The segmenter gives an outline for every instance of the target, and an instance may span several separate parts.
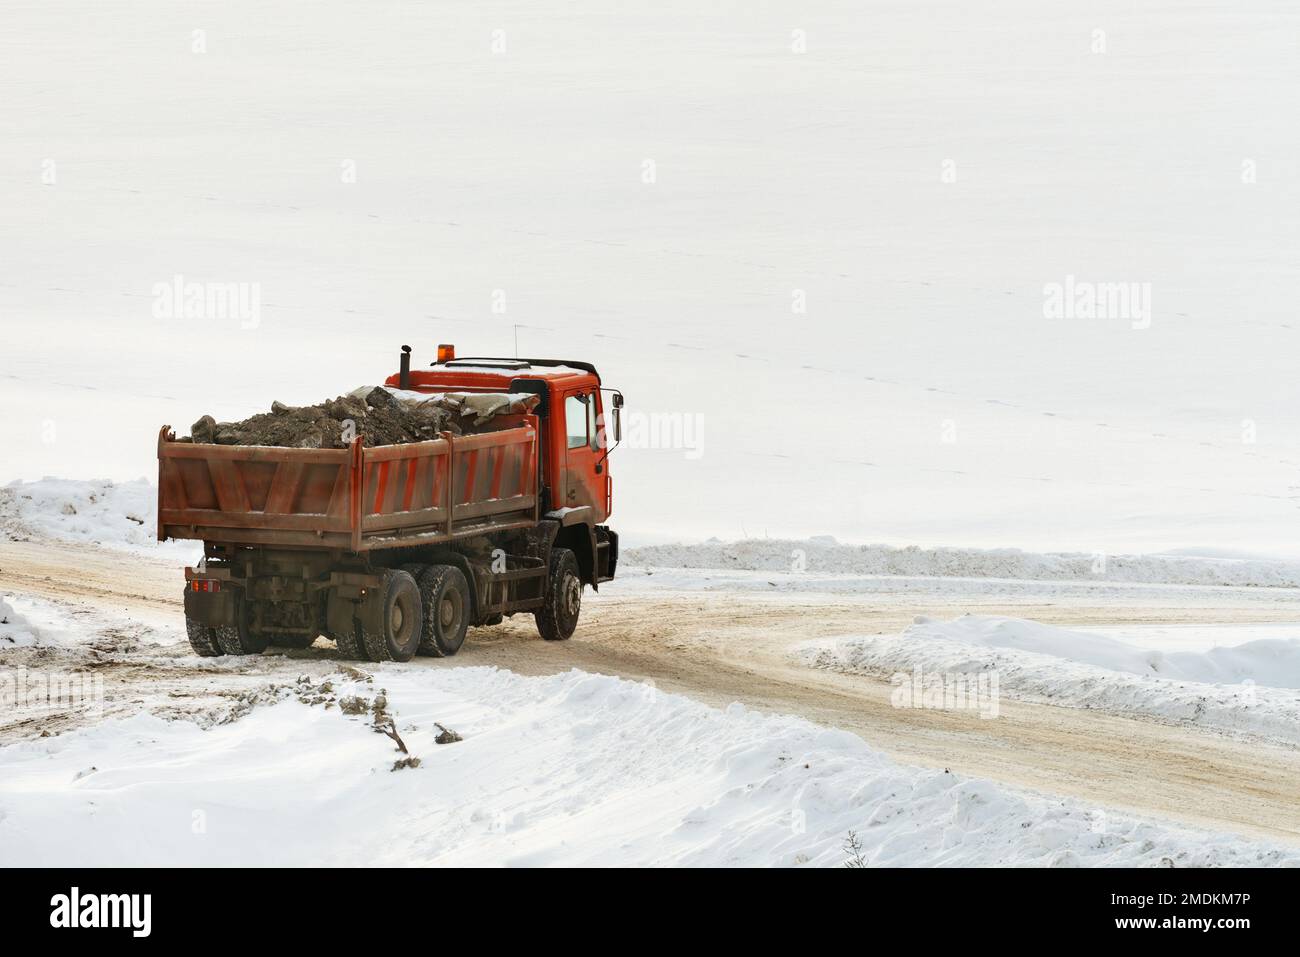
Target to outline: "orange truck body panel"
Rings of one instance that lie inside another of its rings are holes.
[[[537,473],[539,425],[535,415],[500,416],[497,430],[469,436],[445,434],[433,441],[365,448],[360,437],[346,449],[304,449],[255,446],[229,446],[178,442],[168,426],[159,435],[158,537],[281,547],[341,549],[354,552],[438,542],[537,524],[540,518]]]

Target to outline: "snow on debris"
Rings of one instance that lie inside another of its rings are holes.
[[[794,571],[811,576],[902,576],[1186,584],[1199,585],[1300,587],[1300,562],[1252,558],[1232,558],[1198,555],[1098,555],[1082,553],[1034,553],[1011,549],[930,548],[840,544],[827,535],[800,540],[754,539],[726,542],[715,539],[696,544],[662,544],[623,549],[620,564],[626,568],[681,568],[735,570],[787,573]]]
[[[189,721],[169,721],[147,714],[0,749],[0,866],[25,865],[670,865],[841,866],[854,857],[873,865],[1300,865],[1300,850],[1164,824],[935,770],[900,766],[853,735],[792,718],[757,714],[735,704],[721,711],[642,684],[575,671],[548,677],[526,677],[486,667],[419,671],[379,666],[370,681],[340,673],[326,696],[311,693],[261,705],[208,731]],[[403,757],[390,733],[374,734],[372,715],[379,694],[407,750]]]
[[[13,606],[9,600],[10,596],[0,595],[0,655],[7,648],[32,645],[39,643],[40,635],[38,630],[21,614]]]
[[[0,487],[0,534],[12,540],[44,539],[91,543],[138,552],[156,552],[161,548],[179,548],[190,554],[196,549],[193,543],[159,543],[156,539],[157,486],[144,478],[127,482],[68,480],[47,477],[36,481],[18,481]]]
[[[807,665],[841,672],[886,675],[900,688],[924,686],[927,673],[936,682],[946,675],[986,673],[996,680],[998,694],[1064,706],[1138,714],[1222,730],[1247,732],[1300,744],[1300,638],[1266,638],[1204,651],[1158,651],[1092,632],[1062,629],[1032,621],[992,616],[969,615],[947,622],[921,617],[899,635],[854,637],[806,645],[795,656]]]

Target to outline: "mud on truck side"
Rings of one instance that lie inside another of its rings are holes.
[[[569,360],[456,358],[450,346],[439,346],[439,361],[423,372],[409,369],[410,348],[403,347],[400,372],[384,384],[413,392],[529,393],[540,397],[533,412],[498,416],[483,433],[394,445],[366,446],[361,434],[344,449],[201,444],[180,440],[164,425],[159,440],[158,538],[202,540],[204,554],[199,566],[185,569],[184,611],[190,643],[200,656],[258,654],[269,646],[308,647],[321,634],[334,641],[345,658],[405,661],[418,654],[449,657],[462,647],[468,626],[493,625],[516,613],[532,613],[543,639],[567,640],[577,627],[583,590],[614,578],[618,559],[618,536],[606,523],[613,505],[604,426],[605,392],[611,396],[613,441],[617,443],[622,394],[603,388],[594,365]]]

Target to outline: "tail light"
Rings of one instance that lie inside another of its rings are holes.
[[[191,590],[195,592],[208,593],[220,592],[221,580],[212,579],[191,579]]]

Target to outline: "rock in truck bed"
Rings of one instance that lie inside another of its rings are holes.
[[[432,440],[444,431],[459,435],[487,431],[492,420],[500,414],[531,412],[538,404],[539,396],[528,393],[448,393],[426,394],[378,386],[361,388],[344,395],[309,406],[289,406],[279,402],[272,403],[271,410],[237,422],[219,422],[205,414],[191,427],[191,435],[180,440],[203,444],[248,445],[301,448],[345,448],[353,435],[363,436],[365,446],[380,446]]]

